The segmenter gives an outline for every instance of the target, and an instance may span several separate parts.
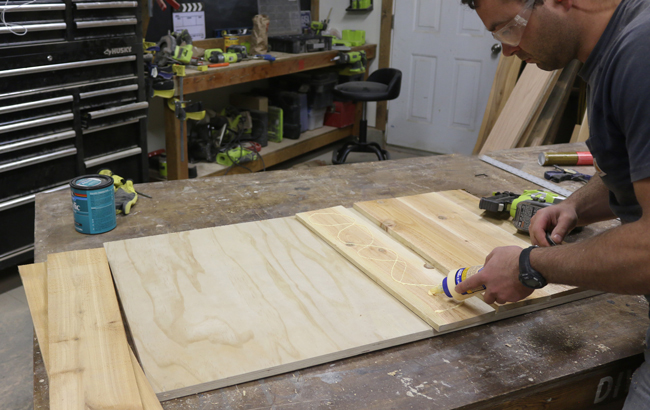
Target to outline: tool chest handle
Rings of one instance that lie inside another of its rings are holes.
[[[82,21],[76,22],[76,27],[79,29],[93,28],[100,27],[121,26],[130,25],[136,25],[138,22],[136,18],[130,18],[126,19],[114,19],[102,20]]]
[[[84,161],[87,168],[88,168],[105,163],[140,154],[142,153],[142,149],[140,147],[136,147],[131,149],[91,159]]]
[[[67,139],[74,138],[76,135],[75,131],[72,130],[41,137],[29,139],[9,144],[0,145],[0,154],[2,154],[26,148],[42,145],[49,143]]]
[[[16,207],[31,203],[35,201],[35,194],[28,195],[11,200],[2,202],[0,202],[0,212]],[[50,193],[62,190],[68,188],[70,184],[66,184],[47,190],[41,192],[46,193]]]
[[[132,8],[137,7],[138,3],[133,1],[117,1],[113,2],[76,2],[75,5],[78,10],[100,9],[123,8]]]
[[[41,100],[19,104],[12,105],[8,106],[0,107],[0,115],[8,113],[26,110],[36,108],[71,102],[74,100],[73,96],[64,96],[55,98]]]
[[[114,107],[102,110],[95,111],[86,113],[87,117],[91,120],[127,112],[139,110],[148,108],[148,102],[139,102],[118,107]]]
[[[107,129],[119,127],[139,122],[142,119],[148,118],[145,114],[125,121],[121,121],[117,123],[105,125],[101,126],[82,129],[82,133],[85,135],[95,132],[102,131]]]
[[[102,59],[81,61],[39,66],[20,68],[0,71],[0,78],[14,76],[61,70],[68,69],[89,67],[94,66],[124,62],[135,61],[137,57],[133,54],[128,56],[117,57]]]
[[[2,126],[0,126],[0,134],[8,132],[30,128],[39,126],[52,124],[65,121],[69,121],[74,119],[74,115],[71,113],[67,114],[63,114],[50,117],[41,118]]]
[[[8,13],[13,12],[22,12],[45,11],[58,11],[67,9],[65,3],[43,4],[26,4],[19,4],[11,5],[13,4],[3,5],[0,6],[0,13],[4,11],[4,12]]]
[[[0,165],[0,173],[9,171],[33,165],[69,156],[76,155],[77,149],[73,147],[67,149],[56,151],[46,154],[28,158]]]
[[[56,30],[65,30],[67,26],[63,21],[59,23],[54,23],[32,24],[20,24],[16,27],[10,26],[4,26],[0,27],[0,34],[10,33],[16,30],[25,30],[28,32],[49,31]]]
[[[131,84],[133,85],[128,85],[120,87],[111,88],[88,92],[80,93],[80,99],[84,99],[99,96],[101,96],[123,92],[135,91],[139,88],[137,84]]]

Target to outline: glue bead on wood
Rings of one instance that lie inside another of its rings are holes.
[[[462,282],[480,271],[484,267],[481,265],[477,266],[474,266],[452,270],[447,277],[443,279],[442,284],[429,290],[430,295],[444,294],[450,298],[453,298],[459,301],[466,299],[473,296],[478,293],[482,292],[487,288],[483,285],[478,288],[470,290],[462,294],[460,294],[455,291],[455,287]]]

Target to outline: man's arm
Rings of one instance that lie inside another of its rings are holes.
[[[650,177],[634,183],[635,194],[643,210],[643,215],[640,220],[611,229],[597,236],[578,243],[550,248],[540,248],[531,251],[531,264],[536,270],[540,271],[549,282],[558,283],[624,294],[650,294]]]
[[[539,210],[531,221],[530,235],[532,243],[541,246],[549,246],[545,238],[545,232],[550,232],[555,243],[561,243],[569,232],[577,226],[582,226],[601,221],[616,218],[609,206],[609,191],[598,175],[594,175],[589,183],[572,194],[568,199],[557,205]]]
[[[540,272],[550,282],[570,285],[611,292],[629,294],[650,294],[650,177],[634,183],[635,194],[644,212],[641,220],[611,229],[595,237],[573,244],[534,249],[530,254],[532,267]],[[524,298],[531,293],[531,289],[524,287],[518,280],[518,259],[522,249],[518,247],[502,247],[494,250],[488,257],[482,271],[457,286],[456,291],[460,293],[483,284],[487,289],[483,298],[488,304],[496,301],[500,303],[513,302]]]

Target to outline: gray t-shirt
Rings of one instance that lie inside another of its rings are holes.
[[[579,74],[588,84],[588,104],[590,137],[587,143],[603,175],[602,179],[610,191],[610,204],[613,211],[624,223],[639,220],[642,210],[634,193],[632,182],[650,177],[650,0],[623,0],[617,8],[605,31]]]
[[[610,191],[610,207],[624,224],[641,219],[642,209],[635,195],[632,183],[650,177],[650,0],[622,0],[597,44],[582,68],[580,75],[588,84],[588,102],[590,135],[587,144],[595,159],[603,181]]]

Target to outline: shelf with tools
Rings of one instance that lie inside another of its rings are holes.
[[[300,54],[293,54],[274,52],[270,53],[277,59],[272,62],[262,60],[244,61],[226,67],[210,68],[206,71],[200,71],[188,68],[183,81],[183,89],[184,97],[197,92],[218,89],[222,87],[332,66],[336,64],[332,59],[337,56],[338,51],[329,51]],[[338,129],[319,129],[305,133],[296,141],[284,141],[271,152],[262,150],[261,154],[267,167],[272,163],[276,164],[349,136],[353,135],[353,127]],[[188,178],[187,134],[181,139],[180,123],[171,110],[164,109],[168,178],[172,180]],[[201,164],[197,170],[199,176],[217,175],[226,171],[218,169],[216,164]],[[365,51],[368,60],[375,58],[377,46],[373,44],[351,48],[354,51]],[[175,90],[180,91],[180,84],[176,78]],[[264,169],[260,161],[259,167],[255,165],[255,170]],[[200,171],[205,168],[214,169],[213,171]],[[249,172],[241,167],[241,171],[229,172]],[[272,156],[267,161],[267,156]]]
[[[214,163],[200,162],[196,164],[198,177],[204,177],[236,174],[260,171],[288,160],[305,153],[319,148],[347,137],[352,133],[352,126],[340,128],[325,126],[324,127],[302,133],[299,140],[285,139],[279,143],[269,142],[269,146],[262,148],[260,153],[262,160],[256,160],[242,164],[244,166],[234,166],[230,167]]]

